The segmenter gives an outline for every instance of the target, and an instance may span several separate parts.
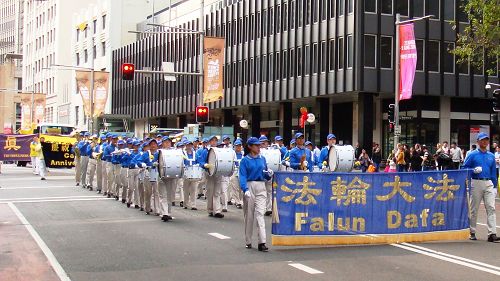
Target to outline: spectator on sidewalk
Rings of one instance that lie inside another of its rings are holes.
[[[461,150],[460,147],[458,147],[456,142],[452,142],[451,146],[450,153],[452,160],[452,169],[459,169],[461,161],[462,163],[463,161],[463,155]]]

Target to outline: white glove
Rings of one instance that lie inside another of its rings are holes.
[[[212,165],[207,163],[208,164],[204,164],[204,168],[209,169],[213,166]]]
[[[290,162],[288,161],[284,161],[284,165],[288,167],[290,167]]]
[[[267,170],[263,170],[264,174],[265,173],[270,177],[272,177],[274,173],[273,170],[269,169]]]
[[[480,166],[478,166],[474,168],[473,172],[476,174],[480,174],[482,171],[482,167]]]
[[[158,162],[154,162],[153,165],[155,167],[157,167],[159,165]]]
[[[308,161],[304,161],[303,164],[305,167],[308,167]]]
[[[147,166],[145,163],[141,163],[141,167],[144,168],[148,167]]]
[[[251,193],[248,189],[247,191],[245,191],[244,195],[247,197],[251,197]]]

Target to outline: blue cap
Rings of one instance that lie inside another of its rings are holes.
[[[112,134],[111,138],[113,139],[117,139],[118,137],[116,134]]]
[[[303,133],[299,132],[295,134],[295,139],[297,139],[303,137],[304,137]]]
[[[193,141],[194,142],[199,142],[200,140],[200,138],[199,137],[195,137]]]
[[[310,141],[306,141],[305,143],[306,147],[308,145],[312,145],[312,142]]]
[[[330,134],[327,136],[327,140],[334,139],[336,139],[336,136],[334,134]]]
[[[269,141],[267,137],[265,135],[261,135],[259,139],[260,142]]]
[[[276,141],[281,141],[284,139],[280,136],[278,135],[273,139]]]
[[[89,132],[85,132],[84,135],[85,137],[89,137],[90,135],[90,133]]]
[[[130,139],[127,139],[126,143],[129,144],[133,144],[134,140],[132,138],[128,138]]]
[[[157,134],[156,137],[159,138],[164,137],[160,134]]]
[[[149,145],[153,142],[157,143],[158,145],[158,141],[155,139],[151,139],[147,141],[148,146]]]
[[[220,140],[217,144],[217,147],[226,145],[222,142]]]
[[[295,144],[296,142],[295,138],[294,140],[293,138],[290,142],[290,144]]]
[[[109,138],[113,135],[112,134],[108,132],[108,133],[105,134],[106,139],[107,138]]]
[[[255,137],[250,137],[247,141],[247,145],[260,145],[261,143],[259,139]]]
[[[133,146],[137,146],[141,145],[141,142],[137,140],[136,139],[133,143]]]
[[[489,139],[489,137],[487,133],[481,132],[480,132],[477,137],[478,142],[480,140],[486,139]]]
[[[193,144],[193,141],[187,139],[187,140],[184,141],[185,146],[186,145],[191,144]]]
[[[120,140],[116,143],[119,145],[123,145],[126,143],[122,140]]]
[[[242,145],[242,141],[240,139],[236,139],[238,140],[235,140],[234,145],[235,146]]]
[[[164,141],[168,141],[166,140],[171,141],[171,139],[167,136],[165,136],[161,138],[162,143]]]
[[[203,138],[202,142],[205,143],[209,142],[208,141],[208,138]]]
[[[186,141],[187,139],[186,135],[185,137],[184,135],[181,139],[182,141]]]
[[[227,139],[231,140],[229,139],[231,138],[227,135],[225,135],[222,137],[222,141],[223,141]]]
[[[210,141],[215,138],[217,141],[217,137],[215,135],[211,135],[208,139],[208,141]]]
[[[105,135],[101,135],[100,138],[102,140],[106,140],[107,136]]]

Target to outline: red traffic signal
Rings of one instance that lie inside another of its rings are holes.
[[[123,63],[125,64],[122,64],[122,79],[125,80],[133,80],[134,78],[134,74],[135,68],[134,64],[127,63]]]
[[[196,122],[199,123],[208,123],[209,121],[209,108],[206,106],[197,106],[196,109]]]

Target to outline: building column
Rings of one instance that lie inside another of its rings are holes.
[[[176,122],[177,124],[176,128],[183,128],[187,126],[187,120],[186,115],[179,115],[178,117],[177,115]]]
[[[291,102],[283,102],[281,103],[280,104],[280,109],[279,116],[280,122],[279,135],[283,137],[284,141],[284,143],[288,143],[291,141],[292,137],[292,111],[293,111]]]
[[[261,119],[260,106],[250,106],[249,109],[249,113],[250,131],[250,136],[259,137],[260,135],[260,125]]]
[[[357,113],[358,121],[358,141],[360,145],[360,148],[365,148],[371,156],[371,150],[373,143],[374,114],[373,113],[374,102],[374,98],[372,94],[368,93],[359,93],[358,98],[358,115]]]
[[[234,121],[235,119],[233,115],[232,109],[222,109],[222,118],[223,116],[222,125],[225,127],[237,126],[240,124],[235,124]]]
[[[439,142],[447,141],[450,142],[451,122],[451,101],[450,97],[442,97],[440,98],[440,102],[439,135]]]

